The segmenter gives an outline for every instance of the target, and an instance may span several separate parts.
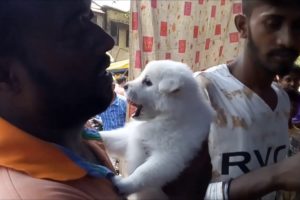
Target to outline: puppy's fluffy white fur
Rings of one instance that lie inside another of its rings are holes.
[[[138,116],[124,127],[113,131],[105,131],[100,133],[109,153],[126,158],[129,177],[121,178],[116,176],[113,180],[121,193],[126,194],[137,193],[138,199],[166,199],[166,195],[162,192],[161,187],[173,180],[180,174],[193,158],[200,149],[203,142],[207,136],[212,118],[212,110],[204,99],[201,92],[198,88],[192,72],[187,65],[177,62],[163,60],[165,61],[153,61],[146,65],[145,69],[138,78],[132,81],[127,84],[126,94],[129,101],[130,102],[142,108]]]

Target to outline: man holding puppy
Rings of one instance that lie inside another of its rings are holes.
[[[206,199],[238,199],[260,199],[276,200],[276,190],[300,190],[300,178],[299,174],[300,158],[299,154],[289,159],[282,161],[286,157],[288,146],[288,120],[290,107],[288,96],[279,86],[273,83],[275,76],[289,70],[300,53],[300,15],[299,11],[300,5],[298,0],[243,0],[243,14],[235,16],[235,23],[240,35],[245,41],[245,46],[242,55],[233,62],[227,65],[221,65],[210,68],[197,76],[200,85],[205,91],[211,104],[216,111],[216,120],[212,123],[209,138],[209,150],[213,167],[213,176],[212,181],[207,190]]]

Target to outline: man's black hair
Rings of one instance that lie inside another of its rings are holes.
[[[243,12],[246,16],[250,17],[254,8],[258,5],[261,4],[268,4],[272,6],[279,7],[293,7],[300,8],[300,4],[299,0],[242,0],[242,4]]]

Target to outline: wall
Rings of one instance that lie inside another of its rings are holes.
[[[125,24],[129,24],[129,13],[115,10],[111,9],[108,9],[106,8],[107,19],[110,21],[111,20],[117,22],[119,22]]]
[[[129,29],[129,13],[113,9],[114,8],[107,7],[103,7],[106,13],[107,21],[107,30],[110,34],[111,27],[113,22],[117,27],[117,33],[114,37],[114,38],[118,43],[110,53],[115,59],[115,61],[119,61],[121,60],[128,59],[129,57],[129,53],[128,46],[125,45],[128,44],[128,39],[130,38],[127,38],[126,34]]]
[[[119,29],[119,47],[122,48],[126,48],[126,41],[127,37],[126,35],[128,28],[127,26],[127,28],[124,26],[120,26]]]

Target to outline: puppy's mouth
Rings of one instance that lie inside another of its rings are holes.
[[[132,118],[136,118],[140,116],[143,106],[135,103],[130,100],[128,100],[128,103],[132,106],[136,108],[135,112],[131,115]]]

